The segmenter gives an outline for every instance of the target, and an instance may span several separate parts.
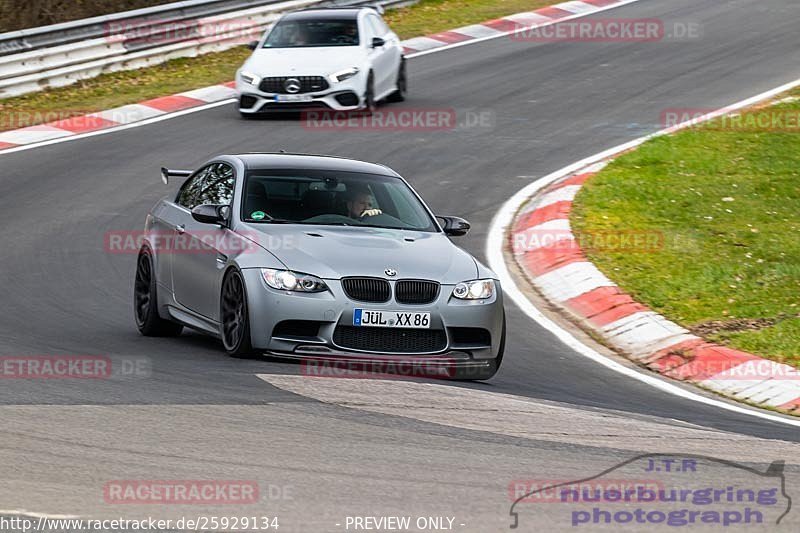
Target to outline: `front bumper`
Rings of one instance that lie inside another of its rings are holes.
[[[503,332],[503,296],[499,284],[493,298],[479,301],[466,301],[452,298],[453,285],[442,285],[436,301],[423,305],[406,305],[397,303],[393,296],[387,303],[367,303],[354,301],[348,298],[338,280],[325,280],[330,291],[314,294],[288,293],[274,290],[265,284],[258,269],[244,269],[250,318],[252,346],[269,355],[296,359],[365,361],[424,361],[428,364],[454,368],[483,367],[493,362],[499,353]],[[404,330],[389,328],[358,327],[359,332],[366,330],[383,330],[380,334],[390,335],[393,343],[392,350],[360,349],[342,342],[342,331],[352,331],[354,310],[358,308],[376,310],[430,313],[431,327],[425,330]],[[433,335],[443,340],[432,349],[429,342],[420,342],[421,350],[398,351],[396,340],[407,332],[421,332],[422,336]],[[311,324],[311,331],[292,331],[286,328],[286,323]]]
[[[258,87],[244,82],[237,76],[236,88],[239,95],[239,111],[244,114],[254,114],[276,112],[289,112],[307,109],[319,109],[337,111],[352,111],[362,109],[364,104],[364,83],[360,75],[344,81],[336,83],[324,91],[305,93],[298,96],[310,97],[310,100],[301,102],[279,101],[277,99],[291,95],[263,92]]]

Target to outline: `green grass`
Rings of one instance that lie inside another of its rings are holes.
[[[154,67],[102,75],[70,86],[0,100],[0,131],[4,131],[98,111],[175,93],[233,80],[236,70],[251,53],[245,47],[193,58],[176,59]],[[424,0],[411,7],[388,11],[386,17],[390,25],[403,39],[450,29],[552,4],[553,0]]]
[[[591,260],[607,275],[638,300],[709,339],[800,367],[800,226],[800,127],[790,131],[733,130],[718,122],[652,140],[613,162],[579,192],[571,220],[578,234],[602,230],[662,232],[665,246],[653,253],[617,253],[601,250],[587,251]],[[745,119],[760,113],[800,113],[800,101],[794,101],[747,112]]]

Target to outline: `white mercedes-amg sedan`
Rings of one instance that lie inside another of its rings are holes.
[[[254,52],[237,73],[236,86],[239,93],[239,110],[246,117],[278,111],[295,111],[309,109],[340,111],[363,110],[370,113],[380,100],[401,101],[405,98],[407,83],[405,60],[399,38],[388,26],[375,8],[364,7],[360,8],[330,8],[301,10],[284,15],[268,30],[260,41],[249,43]]]

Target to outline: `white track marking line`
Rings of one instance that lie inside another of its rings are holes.
[[[545,176],[521,189],[501,207],[491,223],[487,238],[486,253],[490,268],[497,273],[504,291],[527,316],[549,331],[567,346],[583,356],[611,370],[678,397],[729,411],[800,428],[800,420],[722,401],[695,393],[673,384],[656,374],[646,373],[624,365],[603,355],[579,340],[570,332],[545,316],[525,295],[516,284],[505,262],[504,249],[507,241],[506,229],[510,228],[516,213],[535,193],[561,178],[639,145],[652,138],[753,105],[799,86],[800,78],[773,89],[682,124],[622,144],[581,160]]]

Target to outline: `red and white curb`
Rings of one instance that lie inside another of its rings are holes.
[[[724,395],[759,405],[800,414],[800,370],[744,352],[708,342],[639,303],[623,291],[586,258],[570,228],[570,214],[574,198],[584,183],[603,168],[615,155],[604,160],[576,169],[539,191],[527,201],[517,213],[509,233],[511,249],[516,262],[531,283],[544,298],[578,322],[581,326],[597,334],[611,347],[638,363],[667,377],[684,380]]]
[[[90,114],[4,132],[0,132],[0,151],[73,137],[148,121],[164,116],[217,103],[222,103],[237,97],[234,81],[220,85],[212,86]],[[410,58],[446,48],[450,48],[509,35],[538,27],[543,27],[563,21],[580,17],[638,1],[634,0],[581,0],[566,2],[529,12],[520,13],[482,23],[403,41],[405,53]]]

